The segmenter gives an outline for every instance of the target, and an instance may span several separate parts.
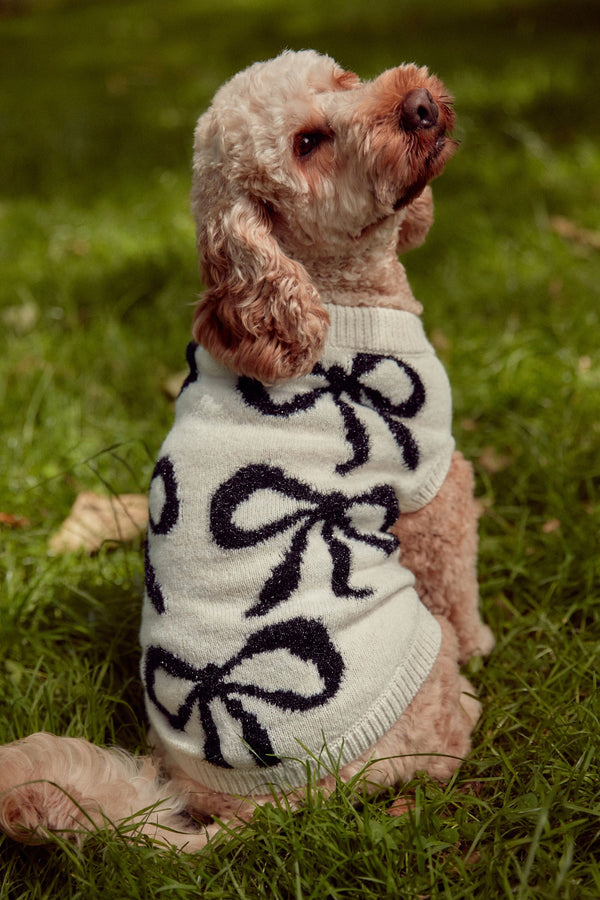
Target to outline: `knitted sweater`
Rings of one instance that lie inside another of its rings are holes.
[[[401,512],[419,509],[436,494],[448,471],[453,447],[449,383],[416,315],[389,309],[332,307],[327,347],[311,374],[271,387],[228,371],[194,343],[187,349],[190,372],[177,402],[174,426],[162,446],[150,487],[150,519],[146,557],[146,588],[141,635],[143,679],[150,722],[173,757],[192,778],[215,790],[246,794],[264,792],[270,783],[284,790],[305,783],[307,758],[312,766],[324,747],[342,766],[367,751],[395,722],[427,678],[439,650],[440,626],[417,598],[412,574],[399,563],[398,542],[389,530]]]

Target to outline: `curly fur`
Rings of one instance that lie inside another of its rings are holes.
[[[455,118],[444,86],[424,69],[409,65],[388,71],[374,82],[361,84],[355,74],[342,71],[331,59],[308,52],[286,53],[266,65],[258,64],[232,78],[216,95],[210,109],[199,120],[195,133],[193,211],[196,220],[199,260],[206,291],[196,313],[193,334],[218,360],[242,374],[270,382],[310,372],[321,353],[329,319],[323,301],[351,303],[360,281],[361,301],[419,310],[395,254],[423,242],[432,218],[431,194],[421,195],[428,181],[440,173],[455,144],[444,136]],[[440,129],[416,137],[398,127],[403,98],[408,91],[424,86],[434,94],[440,113]],[[294,144],[302,133],[323,138],[313,153],[298,157]]]
[[[422,243],[434,218],[429,182],[441,173],[456,145],[448,136],[455,122],[450,98],[442,83],[423,68],[405,64],[365,83],[327,57],[305,50],[250,67],[222,87],[196,127],[192,200],[201,273],[206,290],[194,315],[193,334],[218,360],[237,372],[268,383],[307,373],[319,358],[328,329],[328,304],[381,305],[420,313],[397,255]],[[402,544],[402,561],[414,572],[420,597],[441,623],[443,640],[438,658],[422,688],[394,726],[368,753],[343,768],[339,776],[346,781],[367,766],[365,778],[371,787],[406,781],[420,768],[439,780],[450,776],[467,752],[480,709],[470,684],[459,672],[459,662],[492,649],[493,636],[479,618],[476,574],[477,518],[471,467],[456,453],[448,477],[437,497],[421,511],[403,516],[394,529]],[[0,749],[0,827],[15,840],[41,842],[54,831],[80,842],[88,831],[103,826],[128,828],[189,851],[199,849],[218,830],[213,815],[241,825],[265,797],[239,798],[217,793],[191,781],[157,745],[152,757],[135,759],[122,752],[95,747],[85,741],[38,734]],[[410,121],[409,96],[425,90],[435,103],[438,120],[427,128]],[[321,783],[325,792],[335,789],[332,775]],[[296,791],[290,802],[302,802],[302,791]]]

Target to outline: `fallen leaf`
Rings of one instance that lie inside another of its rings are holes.
[[[32,330],[37,323],[39,314],[37,305],[32,301],[26,301],[21,304],[10,306],[4,309],[2,313],[2,320],[5,325],[13,329],[20,334],[24,334]]]
[[[3,512],[0,512],[0,524],[12,528],[22,528],[30,525],[30,521],[25,517]]]
[[[561,523],[559,519],[555,518],[544,523],[542,527],[542,531],[546,534],[551,533],[560,529]]]
[[[600,231],[592,231],[581,227],[565,217],[559,215],[551,217],[550,222],[553,231],[560,236],[577,244],[595,249],[600,250]]]
[[[492,446],[486,446],[483,450],[479,457],[479,462],[488,473],[492,474],[496,474],[508,468],[511,462],[511,457],[507,454],[501,454]]]
[[[132,541],[144,531],[148,522],[148,507],[146,495],[136,494],[126,494],[107,497],[91,492],[82,492],[75,501],[67,518],[49,541],[49,549],[55,553],[71,552],[82,549],[89,553],[96,552],[105,542],[116,542],[120,543]]]
[[[448,350],[451,345],[450,339],[439,329],[433,329],[430,335],[430,341],[436,350],[442,352]]]
[[[178,397],[184,382],[189,372],[185,371],[169,375],[163,380],[161,387],[164,392],[169,399],[174,400]]]
[[[397,817],[404,815],[411,811],[414,807],[414,802],[410,799],[406,797],[400,796],[390,806],[387,811],[389,815]]]

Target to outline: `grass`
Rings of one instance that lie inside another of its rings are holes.
[[[194,121],[222,79],[254,59],[272,56],[285,46],[315,46],[367,77],[405,58],[429,63],[456,93],[462,149],[436,186],[437,222],[425,247],[406,258],[412,285],[425,306],[425,322],[453,381],[457,443],[475,463],[482,504],[480,574],[483,610],[499,641],[490,660],[469,665],[485,706],[472,753],[451,784],[442,787],[421,776],[405,788],[415,806],[405,817],[388,816],[390,794],[356,804],[352,786],[293,815],[276,803],[259,812],[251,827],[195,857],[161,852],[143,842],[100,832],[79,852],[57,840],[50,848],[22,848],[0,838],[0,898],[181,898],[504,897],[585,900],[600,897],[599,665],[600,661],[599,592],[600,357],[598,352],[600,257],[586,231],[597,229],[600,200],[600,126],[589,91],[600,80],[598,5],[588,2],[475,0],[471,4],[378,0],[365,12],[364,2],[284,4],[281,0],[178,0],[162,5],[133,0],[11,2],[0,3],[0,395],[2,399],[0,511],[28,519],[25,527],[2,529],[0,614],[0,742],[44,729],[138,750],[144,747],[144,713],[137,677],[137,626],[143,574],[139,545],[93,556],[49,557],[46,544],[81,489],[143,492],[173,411],[160,386],[165,375],[181,368],[197,284],[193,229],[187,210],[191,135]],[[565,240],[553,225],[555,215],[564,217],[581,229]]]

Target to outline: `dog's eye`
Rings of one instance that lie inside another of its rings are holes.
[[[312,154],[323,142],[331,139],[330,135],[321,131],[316,131],[312,132],[303,132],[296,135],[294,141],[294,152],[297,157],[305,158]]]

